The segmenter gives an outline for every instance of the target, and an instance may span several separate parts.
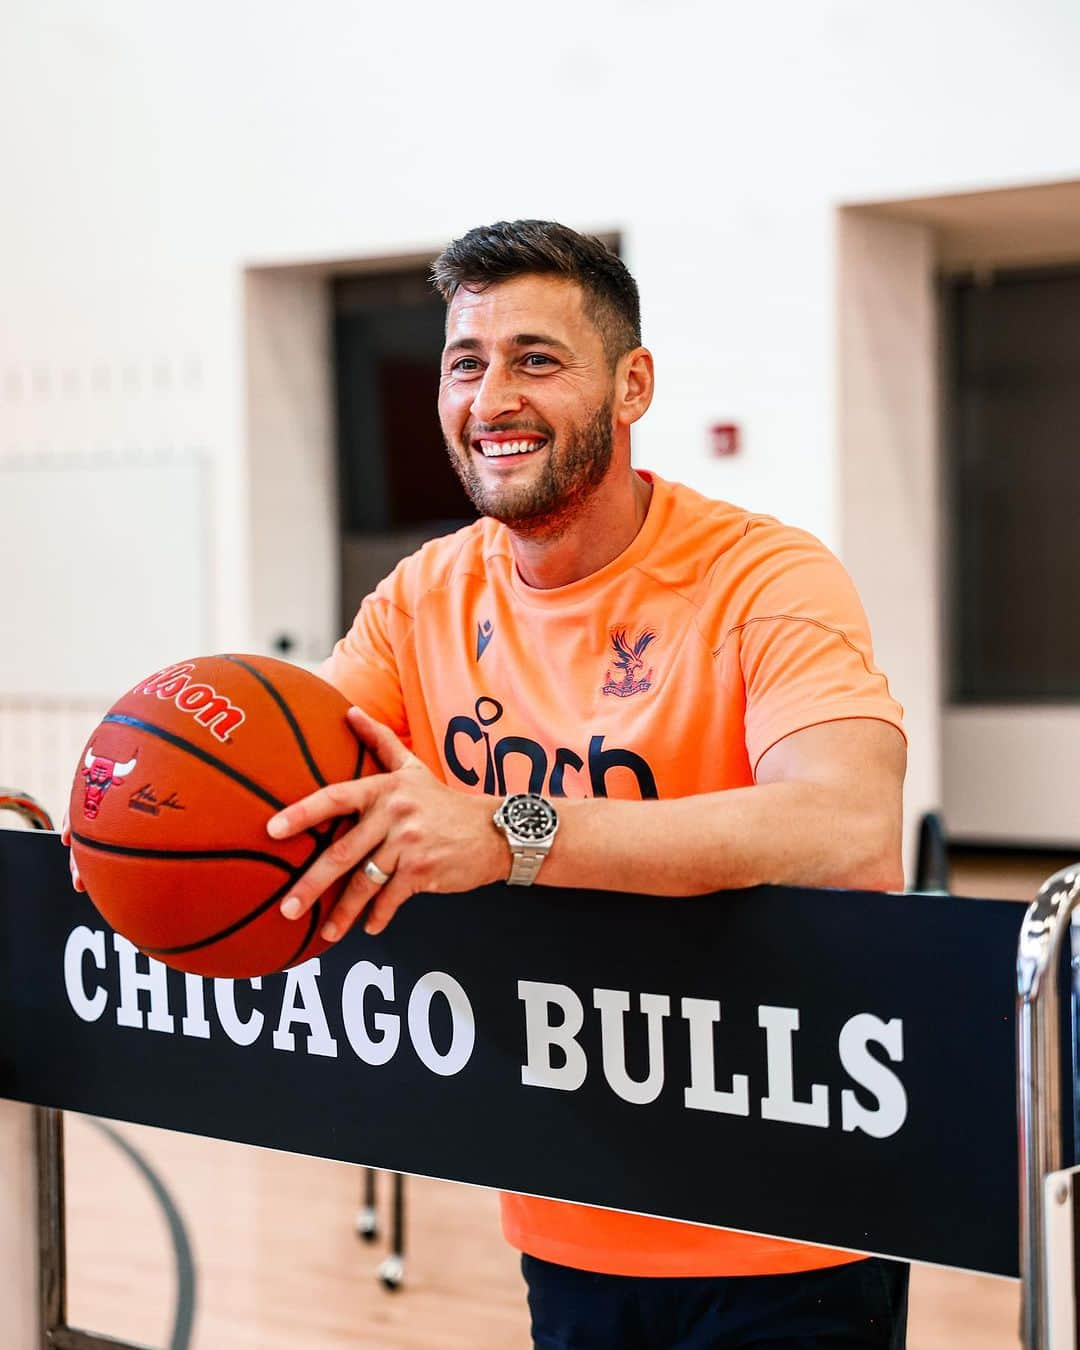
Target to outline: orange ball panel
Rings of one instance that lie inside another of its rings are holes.
[[[207,976],[235,977],[239,967],[246,971],[254,957],[263,974],[318,954],[329,945],[318,936],[319,922],[340,890],[340,884],[318,901],[319,918],[288,921],[277,908],[291,880],[288,873],[268,863],[222,857],[205,860],[118,858],[85,848],[81,853],[80,866],[89,896],[112,927],[130,940],[136,947],[166,964]]]
[[[328,684],[304,670],[270,658],[217,656],[180,662],[140,682],[117,701],[90,738],[74,779],[69,810],[75,859],[93,901],[111,925],[141,949],[182,970],[237,979],[270,972],[326,949],[309,917],[289,922],[277,910],[291,883],[328,842],[326,827],[283,842],[270,839],[265,826],[273,812],[328,784],[379,771],[346,724],[347,701]],[[323,916],[341,890],[340,882],[319,904]],[[352,818],[339,821],[331,837],[350,829]]]

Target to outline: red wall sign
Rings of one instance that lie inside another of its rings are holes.
[[[731,423],[710,425],[709,432],[709,442],[713,454],[717,456],[729,456],[738,453],[739,447],[739,428],[737,424]]]

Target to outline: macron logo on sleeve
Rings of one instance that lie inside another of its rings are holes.
[[[486,619],[482,622],[478,622],[477,629],[476,660],[479,662],[492,638],[493,634],[493,625],[491,619]]]

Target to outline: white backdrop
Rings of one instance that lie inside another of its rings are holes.
[[[481,1],[462,10],[425,0],[378,8],[341,0],[163,6],[128,0],[7,0],[0,35],[0,455],[204,447],[208,474],[208,535],[216,583],[203,597],[207,648],[253,651],[277,616],[254,617],[252,536],[273,530],[296,559],[309,559],[336,527],[331,505],[254,526],[252,482],[275,467],[253,458],[246,398],[244,267],[432,253],[451,236],[494,218],[536,215],[619,235],[642,289],[645,338],[657,356],[658,397],[634,440],[637,461],[707,492],[806,526],[835,547],[841,542],[839,457],[836,441],[836,210],[846,204],[1080,178],[1080,7],[1071,0],[917,0],[898,8],[851,0],[767,0],[751,5],[705,0],[554,0],[540,8]],[[914,708],[938,699],[935,660],[895,681],[897,697]],[[45,606],[20,623],[19,642],[45,652],[66,611]],[[710,457],[704,429],[719,420],[740,423],[745,450],[730,461]],[[337,636],[323,626],[304,640],[313,652]]]
[[[205,653],[207,641],[207,551],[202,467],[195,456],[0,456],[0,552],[5,577],[0,615],[0,691],[21,700],[58,699],[73,693],[105,696],[106,707],[142,674],[149,675],[172,660]]]

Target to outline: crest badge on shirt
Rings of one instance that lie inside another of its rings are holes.
[[[626,627],[612,629],[611,636],[612,659],[607,669],[602,691],[604,695],[626,698],[648,691],[654,683],[654,670],[651,666],[645,669],[645,652],[658,636],[654,630],[645,628],[631,640]]]

